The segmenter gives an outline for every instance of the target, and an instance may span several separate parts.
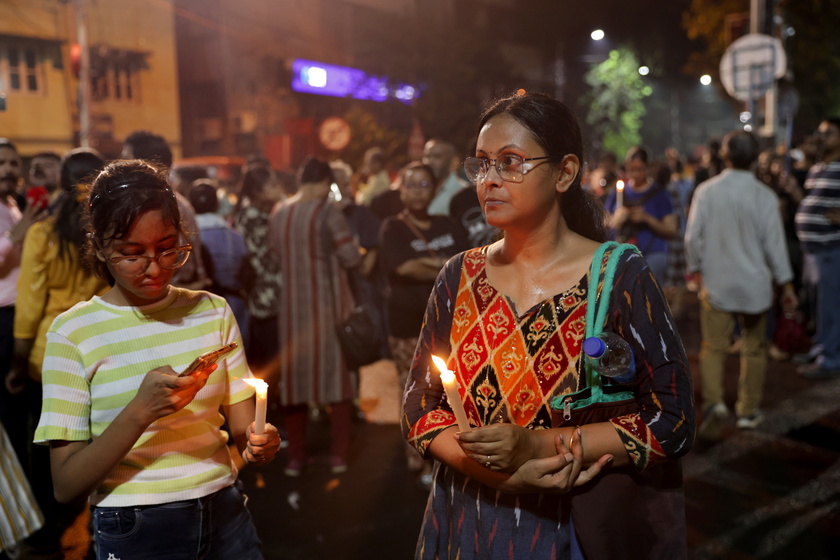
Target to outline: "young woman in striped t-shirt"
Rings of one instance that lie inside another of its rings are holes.
[[[228,434],[221,429],[225,420],[244,459],[252,464],[270,462],[280,445],[277,430],[268,424],[263,435],[253,435],[254,391],[245,380],[252,377],[243,353],[239,328],[223,298],[169,285],[175,270],[185,263],[191,248],[184,240],[177,203],[164,175],[149,163],[133,160],[112,163],[99,174],[92,185],[87,206],[90,258],[95,271],[112,282],[112,289],[59,315],[49,330],[43,369],[44,401],[35,442],[49,443],[56,499],[65,503],[88,495],[92,508],[98,558],[216,558],[261,559],[259,540],[236,482],[237,474],[227,449]],[[198,355],[233,342],[240,347],[220,361],[191,375],[177,376]]]

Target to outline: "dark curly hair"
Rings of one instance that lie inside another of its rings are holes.
[[[125,237],[136,219],[147,212],[155,210],[161,212],[164,220],[171,223],[183,234],[178,203],[168,182],[164,171],[147,161],[137,160],[124,160],[111,163],[101,171],[92,184],[85,210],[85,219],[86,227],[91,239],[87,245],[86,258],[91,267],[99,277],[113,281],[106,265],[96,257],[95,249],[107,247],[112,241]]]

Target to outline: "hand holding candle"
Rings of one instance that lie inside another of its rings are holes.
[[[448,400],[456,418],[460,431],[465,432],[471,429],[458,389],[459,385],[454,373],[447,368],[444,360],[436,356],[432,356],[432,360],[440,371],[440,377]]]
[[[266,412],[267,404],[267,395],[268,385],[264,380],[258,379],[247,379],[246,381],[255,388],[256,392],[255,425],[253,434],[261,435],[265,433]]]

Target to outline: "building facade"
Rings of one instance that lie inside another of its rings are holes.
[[[0,97],[0,135],[14,141],[24,157],[43,150],[62,152],[84,142],[111,157],[118,155],[123,140],[132,130],[145,129],[163,135],[178,153],[181,142],[173,6],[170,0],[136,2],[129,0],[0,0]],[[85,51],[90,64],[83,69],[82,60]]]

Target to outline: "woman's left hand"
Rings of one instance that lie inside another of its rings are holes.
[[[540,441],[534,430],[530,430],[514,424],[501,423],[479,427],[467,432],[460,432],[455,436],[461,447],[466,454],[488,469],[501,472],[513,473],[528,461],[539,456]]]
[[[246,449],[242,453],[242,457],[246,462],[254,464],[265,464],[271,462],[279,449],[280,439],[277,428],[271,424],[267,423],[263,434],[253,434],[254,422],[248,426],[246,433],[247,439]]]
[[[532,459],[523,465],[506,481],[498,489],[504,492],[523,493],[541,492],[560,493],[566,493],[574,488],[586,484],[600,474],[603,469],[612,461],[612,456],[608,454],[603,456],[587,468],[583,469],[583,449],[582,434],[578,429],[572,436],[572,440],[568,448],[561,434],[555,435],[555,450],[557,454],[548,458]]]

